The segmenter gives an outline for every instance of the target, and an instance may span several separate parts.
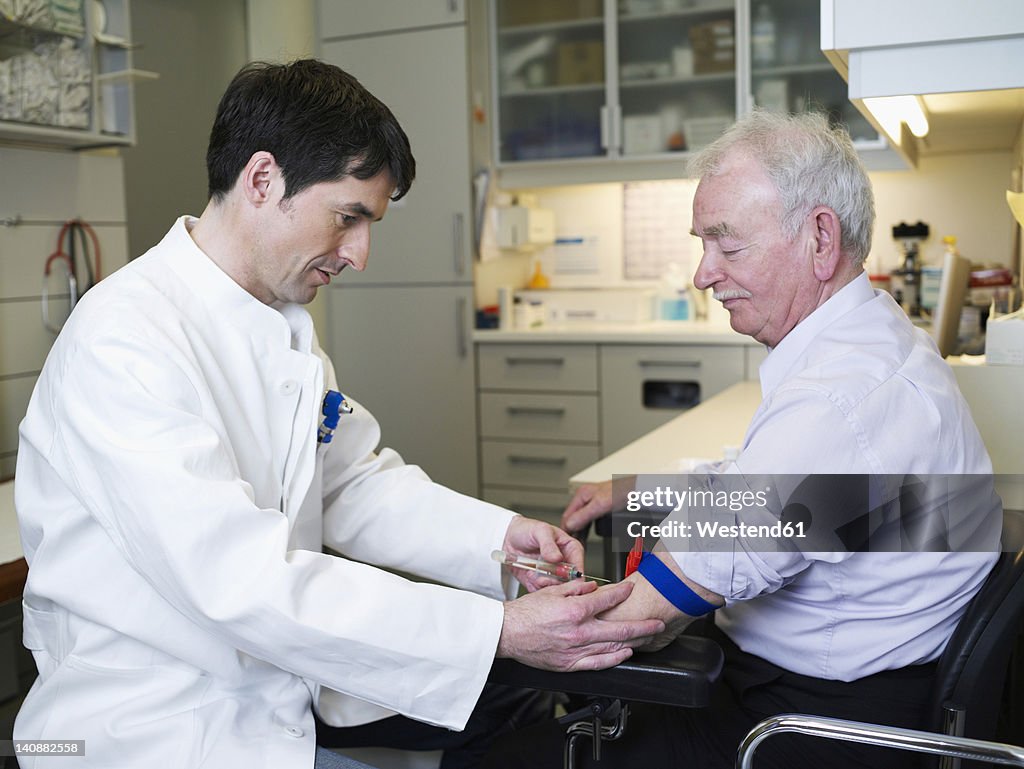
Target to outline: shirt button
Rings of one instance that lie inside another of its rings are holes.
[[[298,383],[294,380],[287,380],[280,384],[280,393],[285,396],[289,396],[295,393],[298,388]]]
[[[304,731],[299,727],[292,725],[290,726],[286,726],[284,730],[287,735],[296,738],[300,738],[304,736]]]

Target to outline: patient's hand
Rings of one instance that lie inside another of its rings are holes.
[[[649,638],[643,645],[637,647],[639,651],[655,651],[667,645],[679,635],[696,618],[680,611],[658,592],[638,571],[622,581],[633,583],[633,589],[628,598],[598,616],[602,619],[629,620],[658,619],[665,623],[665,630]],[[662,559],[676,574],[684,579],[702,598],[718,605],[724,605],[724,599],[690,580],[685,578],[675,561],[667,553],[661,552]]]

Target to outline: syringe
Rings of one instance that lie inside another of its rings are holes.
[[[586,575],[570,563],[550,563],[522,556],[511,554],[501,550],[494,550],[491,555],[493,560],[509,566],[538,572],[565,581],[581,578],[604,582],[608,582],[610,580]]]

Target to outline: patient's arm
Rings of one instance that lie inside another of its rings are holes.
[[[623,580],[635,583],[633,589],[626,600],[600,615],[603,618],[622,620],[651,619],[661,619],[665,624],[665,631],[655,637],[639,651],[654,651],[665,646],[681,633],[694,617],[686,614],[675,607],[652,586],[640,573],[636,572]],[[725,602],[723,597],[703,587],[685,575],[670,554],[662,549],[659,545],[654,552],[668,567],[677,576],[700,597],[718,607],[723,606]]]

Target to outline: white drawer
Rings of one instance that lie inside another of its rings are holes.
[[[597,354],[595,345],[501,344],[483,344],[478,346],[479,386],[484,389],[526,389],[560,391],[597,392]]]
[[[680,414],[688,408],[744,379],[745,371],[745,347],[740,345],[601,345],[601,402],[602,446],[606,454],[613,452]]]
[[[569,487],[569,478],[577,472],[595,463],[599,457],[597,446],[557,444],[546,444],[492,440],[482,440],[481,445],[481,460],[483,485],[509,486],[566,491]]]
[[[486,438],[517,438],[533,440],[576,441],[597,443],[599,439],[598,420],[598,399],[597,395],[480,392],[480,436]]]

